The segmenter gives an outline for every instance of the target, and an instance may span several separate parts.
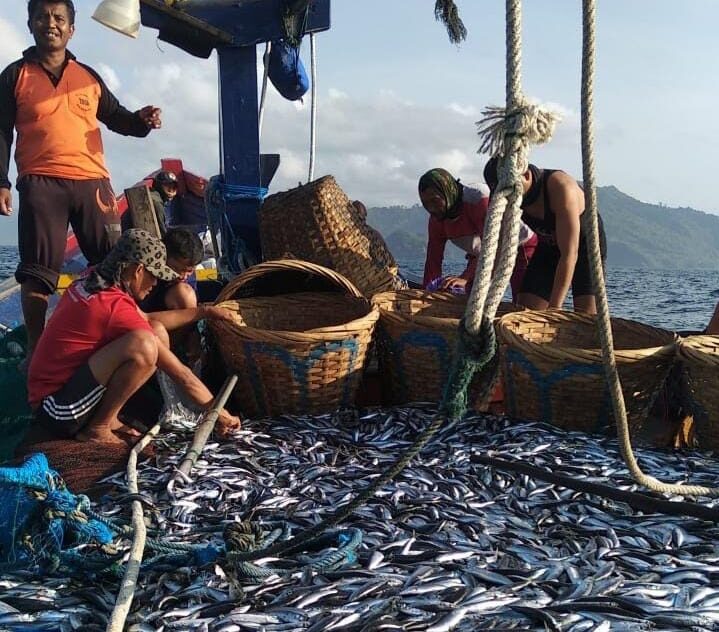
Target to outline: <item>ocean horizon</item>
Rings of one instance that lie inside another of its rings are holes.
[[[719,299],[719,270],[664,270],[615,267],[610,264],[607,268],[606,277],[607,291],[612,315],[675,331],[695,331],[704,329],[708,322]],[[18,262],[17,246],[0,246],[0,282],[12,275]],[[424,260],[399,260],[401,271],[414,275],[422,275]],[[444,272],[448,274],[461,272],[463,263],[447,263]],[[566,306],[571,308],[571,301]]]

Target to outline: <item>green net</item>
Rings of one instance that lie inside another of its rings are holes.
[[[2,405],[0,409],[0,463],[12,457],[14,449],[23,437],[32,417],[27,401],[26,375],[18,369],[24,359],[27,341],[24,325],[0,335],[0,401]]]

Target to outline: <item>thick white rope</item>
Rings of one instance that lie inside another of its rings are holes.
[[[518,248],[522,193],[521,177],[528,165],[527,156],[530,144],[546,142],[551,136],[557,117],[527,102],[521,91],[521,0],[506,0],[507,75],[506,80],[506,108],[490,107],[483,112],[484,117],[478,124],[479,134],[482,139],[480,151],[487,151],[492,155],[497,153],[502,155],[498,169],[498,185],[492,196],[485,224],[479,263],[465,313],[465,326],[469,334],[478,335],[483,318],[493,319],[511,277]],[[496,260],[498,248],[500,252],[500,259]]]
[[[142,504],[136,500],[132,501],[132,516],[133,538],[129,557],[119,592],[105,632],[122,632],[133,600],[138,577],[144,553],[146,538],[146,529]],[[133,448],[128,459],[127,470],[128,491],[132,494],[138,494],[137,471],[137,462],[139,454],[157,435],[161,427],[160,421],[151,428]]]
[[[311,69],[311,80],[312,84],[311,97],[311,111],[310,134],[310,149],[308,175],[308,182],[314,181],[314,173],[316,146],[316,127],[317,93],[316,89],[317,83],[315,33],[310,33]]]
[[[589,229],[587,235],[592,275],[598,313],[597,319],[606,379],[611,395],[614,416],[622,455],[631,474],[638,483],[652,490],[667,493],[697,496],[719,496],[719,489],[702,486],[663,483],[657,479],[642,472],[633,453],[624,399],[616,364],[608,303],[601,260],[595,180],[593,114],[594,107],[595,39],[596,8],[594,0],[583,0],[582,107],[582,149],[585,208],[588,214]]]
[[[271,42],[267,41],[265,47],[265,51],[263,55],[263,76],[261,94],[258,118],[258,136],[261,136],[262,131],[265,107],[268,81],[269,58],[271,49]]]

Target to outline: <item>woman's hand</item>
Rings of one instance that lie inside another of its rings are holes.
[[[467,284],[467,280],[460,277],[449,276],[445,278],[440,286],[440,290],[448,291],[459,290],[464,290]]]

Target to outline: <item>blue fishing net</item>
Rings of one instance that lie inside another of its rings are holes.
[[[81,569],[85,571],[91,566],[109,567],[114,561],[113,551],[106,547],[112,543],[113,534],[107,525],[89,516],[90,502],[86,496],[73,494],[67,489],[58,473],[51,468],[44,454],[36,453],[27,458],[21,467],[0,467],[0,569],[10,570],[21,568],[43,573],[60,571],[73,573]]]

